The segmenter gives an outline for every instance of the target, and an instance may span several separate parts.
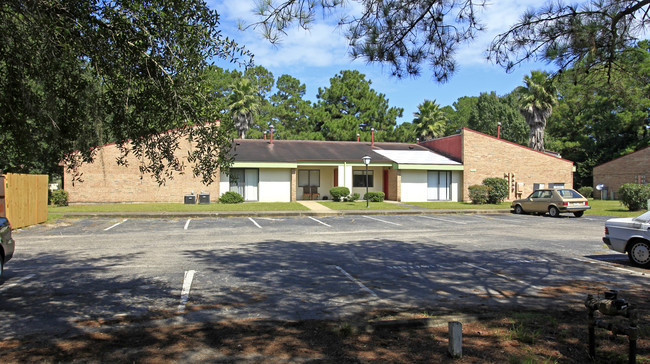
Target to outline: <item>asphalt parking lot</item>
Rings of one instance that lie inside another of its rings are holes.
[[[98,322],[120,322],[120,318],[144,318],[164,313],[163,317],[193,321],[239,318],[299,319],[344,317],[376,308],[403,309],[441,305],[504,305],[575,304],[597,289],[650,289],[646,270],[630,266],[626,256],[607,250],[601,242],[605,216],[551,218],[539,216],[503,214],[450,214],[442,215],[296,217],[271,218],[137,219],[110,218],[70,219],[16,231],[14,237],[17,243],[16,255],[6,266],[6,280],[0,284],[0,328],[6,337],[43,332],[62,335],[86,330]]]

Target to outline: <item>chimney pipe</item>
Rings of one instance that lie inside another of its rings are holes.
[[[356,134],[357,138],[357,142],[361,141],[360,140],[360,134],[358,133]]]
[[[375,129],[373,128],[371,128],[371,146],[374,147],[374,135]]]
[[[500,139],[500,132],[501,126],[501,122],[498,122],[497,138]]]
[[[266,142],[267,138],[267,131],[264,131],[264,139]]]
[[[273,142],[273,125],[270,125],[270,143],[272,146]]]

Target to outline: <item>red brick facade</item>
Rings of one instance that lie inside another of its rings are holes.
[[[69,194],[69,203],[122,202],[172,202],[183,203],[184,195],[192,193],[198,194],[202,191],[210,194],[211,201],[216,201],[219,197],[219,176],[216,176],[215,182],[208,186],[202,184],[200,178],[193,177],[192,171],[188,168],[189,164],[185,158],[190,147],[189,142],[185,141],[180,144],[178,155],[184,163],[186,167],[184,174],[174,174],[173,180],[168,180],[166,184],[161,186],[149,175],[140,173],[138,168],[139,162],[131,156],[128,160],[128,167],[117,165],[116,160],[119,155],[119,151],[117,147],[111,144],[101,147],[97,153],[93,163],[81,165],[80,171],[83,182],[73,182],[71,174],[66,171],[64,177],[64,188]]]
[[[548,187],[552,184],[562,184],[567,188],[573,188],[573,162],[545,153],[541,152],[507,141],[465,128],[460,135],[462,139],[450,139],[451,137],[430,141],[422,144],[442,154],[458,149],[450,144],[454,140],[460,144],[462,152],[462,162],[464,166],[462,197],[463,201],[469,201],[468,187],[477,184],[481,184],[484,179],[490,177],[504,178],[510,181],[509,201],[532,193],[534,184],[538,183]],[[516,183],[523,183],[523,188],[515,189]]]
[[[618,190],[623,184],[628,183],[646,184],[650,182],[650,146],[638,151],[618,158],[595,167],[593,171],[594,197],[601,198],[616,199]],[[608,196],[602,196],[600,191],[595,188],[600,184],[606,186],[608,191]]]

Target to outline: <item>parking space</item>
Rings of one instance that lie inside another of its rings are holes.
[[[14,320],[45,322],[44,329],[74,331],[89,320],[119,316],[182,311],[185,317],[220,319],[265,317],[283,319],[338,317],[371,309],[445,304],[459,302],[520,304],[536,300],[551,288],[565,285],[578,286],[592,282],[612,288],[648,287],[647,273],[628,264],[625,255],[609,252],[600,242],[606,217],[566,218],[505,214],[431,214],[421,215],[299,217],[268,218],[80,219],[15,231],[18,252],[5,271],[7,280],[0,285],[0,309]],[[0,330],[21,330],[3,317],[0,321]],[[35,330],[28,323],[22,330]]]

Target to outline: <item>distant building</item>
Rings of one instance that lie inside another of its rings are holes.
[[[593,172],[594,197],[604,199],[618,199],[618,189],[625,183],[648,184],[650,177],[650,146],[594,167]]]
[[[209,193],[211,200],[216,201],[225,191],[236,191],[247,201],[280,202],[314,199],[332,199],[328,191],[333,187],[344,186],[363,197],[366,190],[366,167],[361,158],[367,155],[371,157],[368,173],[368,191],[384,191],[387,200],[410,202],[439,201],[469,201],[468,186],[481,183],[485,177],[505,178],[511,186],[508,200],[531,193],[535,187],[573,187],[573,162],[464,128],[461,134],[417,144],[407,143],[285,140],[239,139],[233,142],[234,163],[229,176],[221,172],[210,186],[204,185],[190,174],[177,175],[161,187],[149,176],[141,174],[134,160],[128,167],[116,165],[115,160],[119,152],[116,146],[111,144],[100,147],[95,162],[81,166],[83,182],[72,182],[71,176],[66,173],[63,188],[68,191],[70,203],[93,202],[181,202],[186,194]],[[182,158],[192,146],[184,142],[177,153]]]

